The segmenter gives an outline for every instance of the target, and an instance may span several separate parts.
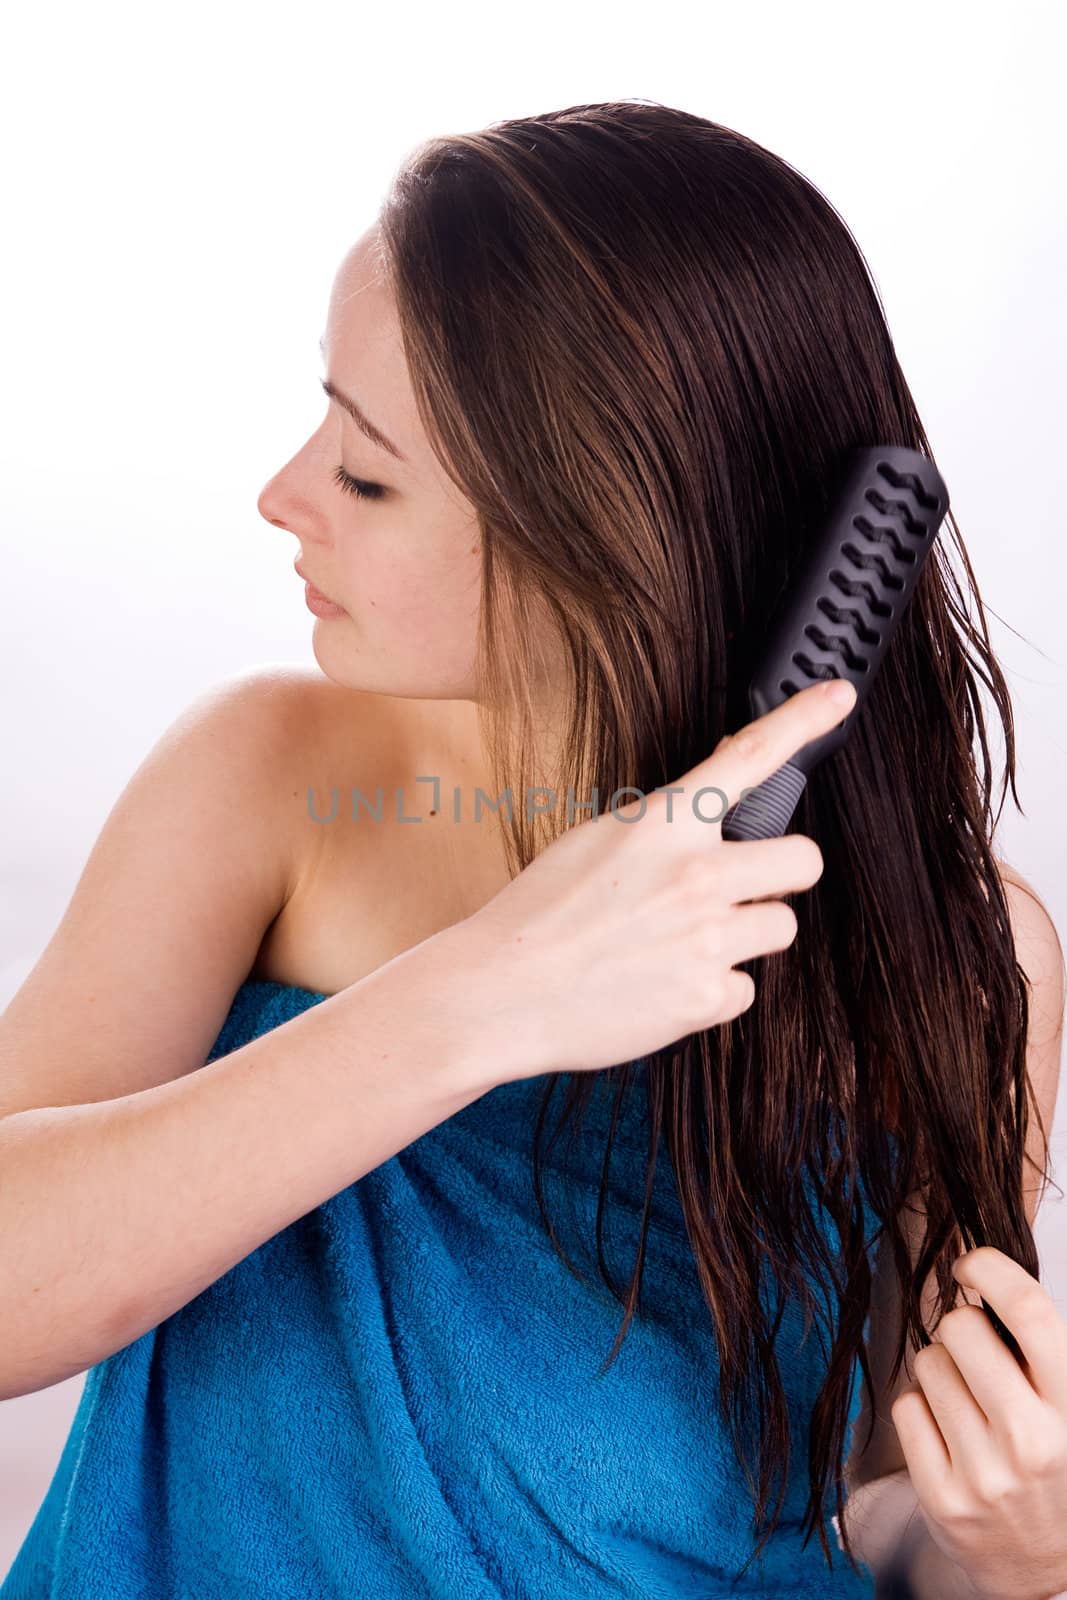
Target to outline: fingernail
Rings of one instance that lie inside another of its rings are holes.
[[[856,691],[852,683],[848,680],[840,678],[834,678],[825,684],[825,693],[832,703],[844,706],[852,703],[856,697]]]

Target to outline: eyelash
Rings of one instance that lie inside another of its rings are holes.
[[[351,477],[342,466],[338,465],[333,474],[334,481],[346,492],[360,498],[371,500],[379,500],[386,492],[382,486]]]

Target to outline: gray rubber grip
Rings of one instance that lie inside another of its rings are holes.
[[[795,809],[807,781],[806,773],[787,763],[725,812],[722,822],[722,838],[732,840],[756,840],[783,835]]]

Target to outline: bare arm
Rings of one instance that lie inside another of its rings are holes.
[[[90,1367],[164,1321],[273,1235],[354,1182],[491,1088],[508,1045],[455,936],[447,928],[353,985],[195,1073],[109,1101],[26,1109],[0,1120],[0,1399],[35,1392]]]

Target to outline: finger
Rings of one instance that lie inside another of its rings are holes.
[[[780,901],[767,901],[762,903],[734,908],[730,916],[726,955],[731,965],[770,952],[787,948],[795,939],[798,925],[796,915],[789,906]]]
[[[1026,1269],[1003,1252],[990,1245],[971,1249],[952,1269],[958,1283],[980,1295],[1014,1337],[1027,1364],[1028,1376],[1038,1395],[1061,1410],[1067,1409],[1067,1325],[1050,1294]]]
[[[912,1483],[921,1506],[936,1507],[945,1489],[952,1469],[950,1457],[940,1430],[921,1388],[904,1389],[895,1399],[890,1408],[890,1418],[905,1458]]]
[[[824,867],[822,852],[814,840],[804,834],[790,834],[784,836],[752,841],[722,840],[714,852],[716,894],[731,903],[756,901],[810,888],[821,877]]]
[[[715,1009],[716,1025],[738,1016],[751,1006],[755,997],[755,982],[750,974],[729,970],[723,977],[723,995]]]
[[[998,1334],[988,1316],[979,1306],[966,1305],[958,1308],[942,1319],[934,1336],[936,1343],[930,1348],[942,1348],[947,1351],[967,1388],[992,1429],[1005,1441],[1039,1431],[1045,1407],[1026,1374]]]
[[[940,1433],[952,1464],[964,1477],[990,1455],[994,1443],[988,1420],[947,1348],[936,1340],[915,1353],[914,1370],[927,1404]]]
[[[855,689],[846,679],[835,679],[833,684],[844,683],[852,696],[843,707],[827,691],[829,683],[821,683],[790,696],[785,702],[724,738],[708,758],[689,771],[674,787],[683,789],[680,813],[698,827],[711,828],[721,838],[721,821],[726,811],[741,798],[742,790],[760,785],[802,748],[841,723],[855,704]]]

